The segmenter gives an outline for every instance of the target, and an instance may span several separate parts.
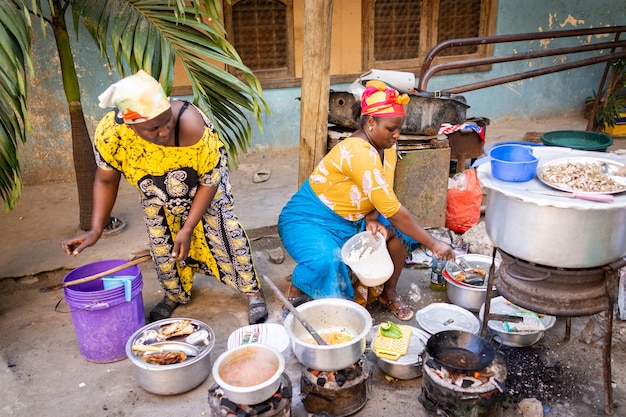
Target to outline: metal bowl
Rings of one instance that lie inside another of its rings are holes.
[[[540,319],[546,329],[542,331],[518,332],[508,332],[501,321],[490,320],[487,324],[489,332],[495,341],[506,346],[515,347],[526,347],[531,346],[538,342],[544,335],[544,331],[553,327],[556,321],[556,317],[547,315],[543,315]],[[515,314],[520,312],[519,308],[507,304],[505,298],[500,296],[492,299],[490,305],[490,312],[496,314]],[[482,322],[484,319],[484,303],[480,309],[479,316]]]
[[[236,347],[221,354],[217,359],[213,367],[212,375],[216,382],[224,392],[225,397],[237,404],[251,405],[260,403],[272,397],[279,388],[282,374],[285,368],[285,361],[281,353],[272,346],[256,343]],[[259,381],[250,381],[254,377]]]
[[[137,330],[128,340],[126,346],[126,354],[134,367],[137,381],[141,388],[152,393],[162,395],[173,395],[186,392],[196,387],[206,380],[211,371],[211,362],[210,353],[215,344],[215,333],[209,326],[198,320],[187,318],[168,318],[151,323]],[[162,365],[147,363],[140,358],[146,352],[136,351],[135,344],[144,347],[159,347],[165,350],[181,350],[188,354],[184,362],[167,365]],[[171,338],[166,341],[157,341],[155,337],[158,330],[164,326],[180,320],[189,320],[193,325],[195,329],[191,336],[196,334],[203,337],[182,336]]]
[[[483,284],[479,286],[477,285],[472,285],[457,281],[454,277],[458,271],[453,271],[449,262],[444,269],[443,274],[447,284],[446,288],[448,299],[454,304],[474,312],[478,312],[484,303],[486,298],[488,274],[492,261],[492,257],[478,254],[462,255],[457,257],[457,263],[463,262],[474,268],[484,268],[487,273]],[[495,259],[496,269],[496,273],[501,263],[500,259]]]
[[[351,340],[343,343],[322,346],[317,344],[309,333],[293,314],[289,313],[284,322],[284,326],[292,342],[293,352],[300,363],[312,369],[323,371],[341,370],[357,362],[364,353],[366,345],[366,337],[372,326],[372,317],[366,309],[353,301],[335,298],[328,298],[310,301],[297,307],[298,311],[317,333],[323,337],[329,334],[340,332],[352,336]]]

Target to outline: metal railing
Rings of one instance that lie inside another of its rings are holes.
[[[484,65],[533,59],[537,58],[593,51],[608,50],[608,52],[601,55],[548,66],[533,70],[516,73],[441,90],[452,94],[456,94],[502,84],[510,82],[604,62],[609,63],[615,59],[626,58],[626,40],[619,41],[621,32],[626,32],[626,26],[606,27],[544,32],[454,39],[443,42],[432,48],[426,56],[420,72],[417,90],[426,92],[429,80],[437,73],[453,69],[478,67]],[[549,49],[496,56],[452,61],[431,66],[436,56],[444,50],[452,47],[491,44],[559,38],[576,37],[584,37],[594,35],[609,35],[614,34],[613,40],[609,41]]]

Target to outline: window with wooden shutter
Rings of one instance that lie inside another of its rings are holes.
[[[493,35],[495,31],[495,18],[497,10],[497,0],[362,0],[363,32],[363,71],[373,68],[403,70],[418,73],[421,65],[428,51],[438,43],[451,39]],[[493,45],[456,47],[448,49],[437,58],[437,62],[445,62],[447,57],[457,59],[462,56],[470,58],[475,58],[493,55]]]
[[[225,21],[228,33],[232,34],[229,39],[246,65],[262,80],[287,78],[294,77],[293,18],[293,7],[292,0],[233,0],[230,7],[225,7]],[[232,73],[237,74],[236,70],[231,69]]]

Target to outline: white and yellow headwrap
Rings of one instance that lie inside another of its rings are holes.
[[[161,114],[165,111],[170,108],[170,103],[161,86],[154,78],[143,70],[139,70],[136,74],[126,77],[107,88],[103,93],[98,96],[100,108],[117,107],[124,122],[128,124],[141,123],[152,119]]]

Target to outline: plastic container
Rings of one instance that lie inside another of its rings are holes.
[[[489,157],[491,161],[491,172],[494,177],[503,181],[516,182],[522,182],[531,180],[535,175],[538,163],[538,159],[533,155],[532,148],[524,145],[513,145],[504,145],[493,148],[489,153]]]
[[[382,234],[378,232],[375,238],[368,230],[355,235],[346,242],[342,248],[341,253],[343,261],[351,268],[363,285],[370,287],[381,285],[387,281],[393,273],[394,268],[393,263],[387,249],[386,242]]]
[[[613,139],[609,136],[603,133],[586,131],[566,130],[561,130],[559,131],[555,131],[547,132],[541,135],[541,139],[544,144],[550,146],[555,146],[566,147],[581,150],[604,152],[613,144]]]
[[[143,285],[140,267],[135,265],[120,271],[120,275],[133,276],[131,283],[131,296],[130,301],[126,301],[126,295],[124,285],[118,285],[106,290],[102,279],[97,279],[63,289],[65,299],[70,309],[80,353],[86,359],[93,362],[102,363],[118,361],[126,358],[125,346],[128,339],[133,333],[145,325],[142,294]],[[64,277],[63,282],[68,282],[96,274],[126,263],[126,260],[108,260],[85,265],[73,270]]]

